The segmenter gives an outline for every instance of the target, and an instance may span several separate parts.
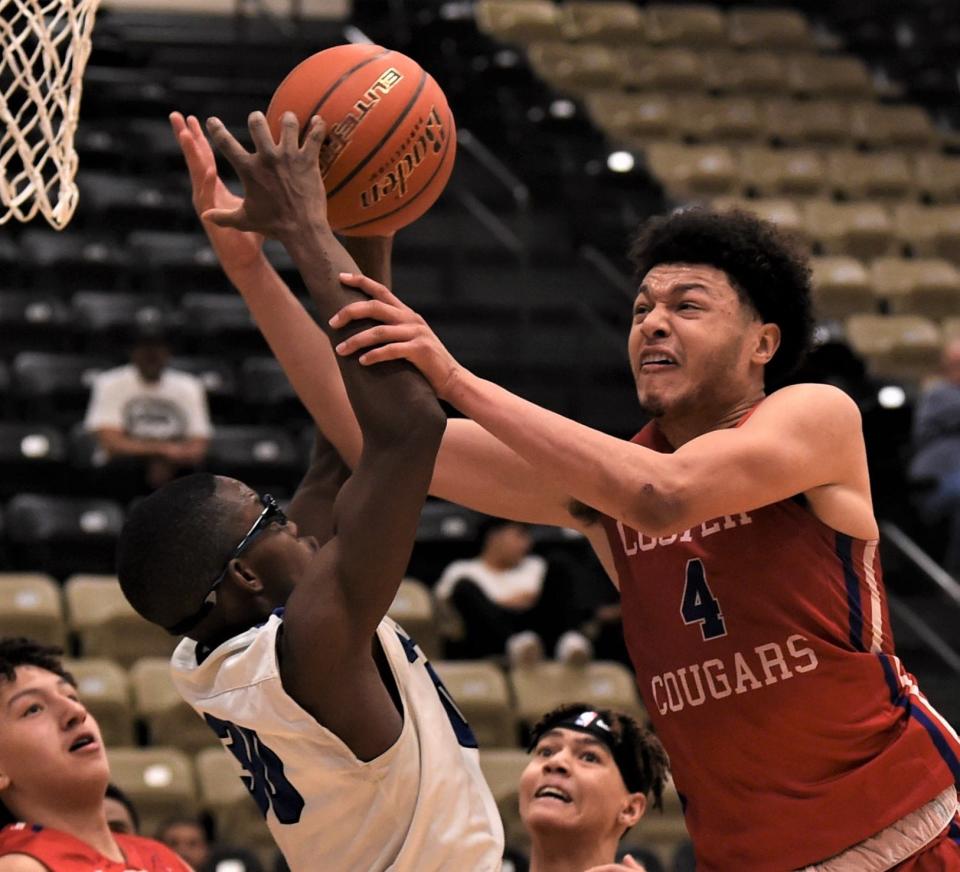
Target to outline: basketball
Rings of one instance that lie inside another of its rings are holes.
[[[320,161],[328,199],[328,217],[333,230],[349,235],[366,236],[390,234],[418,219],[436,201],[449,179],[455,158],[456,136],[454,121],[443,92],[434,79],[409,57],[379,46],[351,44],[333,47],[308,57],[291,71],[275,91],[266,114],[274,138],[278,140],[283,112],[292,111],[298,117],[302,136],[312,116],[320,115],[327,124],[327,138],[322,147]]]

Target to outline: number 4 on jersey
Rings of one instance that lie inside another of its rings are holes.
[[[708,585],[702,560],[694,558],[687,561],[686,574],[681,609],[681,614],[685,624],[698,623],[704,640],[709,640],[727,635],[719,604]]]

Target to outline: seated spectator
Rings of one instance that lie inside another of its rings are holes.
[[[188,816],[178,816],[165,821],[157,830],[156,839],[171,849],[196,870],[201,870],[210,859],[211,851],[207,832],[203,825],[197,818]]]
[[[84,422],[85,429],[95,435],[99,445],[112,462],[135,462],[144,466],[146,485],[155,489],[172,479],[179,470],[199,466],[204,460],[212,431],[205,390],[200,379],[191,374],[167,368],[170,350],[166,334],[155,328],[145,328],[134,337],[130,355],[131,363],[101,373],[95,378]]]
[[[74,680],[59,661],[60,651],[22,638],[0,639],[0,845],[0,872],[46,872],[50,870],[121,872],[136,869],[158,872],[191,872],[188,866],[164,845],[136,835],[113,832],[108,825],[105,799],[110,769],[98,725],[79,700]]]
[[[918,497],[920,511],[924,521],[929,524],[946,524],[946,539],[943,560],[944,569],[960,580],[960,339],[955,339],[945,347],[942,359],[941,378],[934,381],[923,394],[915,414],[913,437],[913,457],[909,469],[909,478],[919,490]]]
[[[662,795],[669,776],[669,759],[659,740],[629,716],[605,709],[594,710],[586,704],[578,703],[562,706],[544,715],[532,730],[531,759],[521,776],[519,790],[520,816],[532,842],[529,872],[565,872],[569,870],[636,870],[645,868],[633,854],[620,855],[618,847],[623,835],[641,819],[650,803],[662,808]],[[651,853],[649,872],[661,866]]]
[[[139,831],[139,817],[136,809],[129,798],[115,785],[110,782],[107,787],[104,803],[108,826],[112,832],[117,833],[137,835]]]
[[[481,552],[477,558],[453,561],[444,571],[435,588],[436,596],[453,607],[463,623],[463,638],[450,648],[452,652],[463,658],[476,659],[506,654],[512,663],[519,665],[532,663],[541,658],[546,647],[554,647],[557,659],[572,663],[583,663],[592,657],[591,643],[577,628],[579,613],[568,589],[570,579],[560,572],[552,576],[545,558],[531,554],[532,538],[526,525],[500,519],[490,519],[480,527]]]

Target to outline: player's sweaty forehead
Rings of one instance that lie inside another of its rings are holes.
[[[705,264],[659,264],[651,269],[644,277],[638,289],[638,297],[659,296],[680,293],[686,290],[700,290],[711,296],[718,298],[737,295],[726,273],[719,269]]]

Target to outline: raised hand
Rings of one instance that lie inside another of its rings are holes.
[[[214,154],[197,118],[191,115],[185,118],[180,112],[174,112],[169,116],[173,130],[184,156],[191,180],[193,205],[199,217],[213,209],[235,210],[242,203],[242,199],[231,192],[218,176]],[[207,220],[201,220],[211,244],[227,274],[234,278],[242,271],[265,262],[262,250],[263,236],[259,233],[218,226]]]
[[[201,217],[219,226],[255,232],[287,242],[293,239],[304,226],[326,226],[326,197],[319,166],[319,152],[327,129],[318,116],[312,118],[301,145],[299,141],[299,124],[295,115],[289,111],[282,116],[280,142],[274,142],[263,112],[253,112],[249,118],[248,125],[255,151],[251,154],[234,137],[218,118],[210,118],[206,126],[212,142],[235,169],[244,187],[244,199],[231,208],[214,207],[205,211]]]
[[[405,359],[417,367],[440,398],[445,398],[464,370],[448,351],[423,318],[402,302],[386,287],[362,275],[340,273],[341,284],[356,288],[372,298],[345,306],[330,319],[329,324],[336,329],[342,329],[354,321],[371,320],[381,322],[376,326],[362,330],[336,345],[335,350],[341,357],[363,350],[357,361],[366,366],[392,360]]]

